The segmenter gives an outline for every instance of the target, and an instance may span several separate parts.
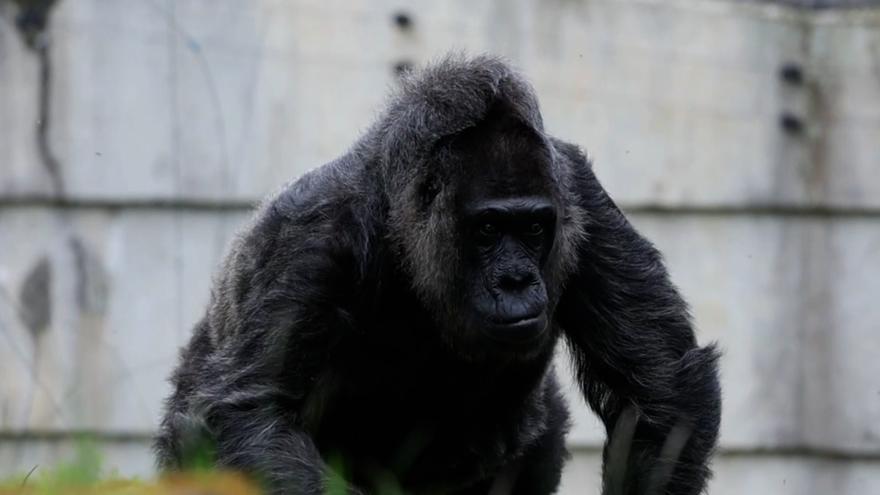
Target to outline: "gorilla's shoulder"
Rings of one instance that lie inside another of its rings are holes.
[[[230,258],[238,265],[244,266],[273,257],[299,259],[304,262],[310,259],[305,253],[322,253],[324,258],[342,266],[361,265],[364,251],[380,233],[379,228],[382,224],[381,192],[367,162],[355,153],[350,152],[307,173],[285,186],[261,205],[248,225],[239,234]],[[312,264],[319,264],[313,259]]]
[[[290,183],[268,200],[263,209],[266,214],[299,223],[319,220],[325,222],[341,216],[348,216],[357,212],[362,213],[369,208],[370,199],[379,193],[379,185],[369,172],[364,161],[351,152],[337,159],[306,173],[296,180]]]
[[[592,169],[592,162],[582,148],[575,144],[553,137],[550,140],[555,150],[566,162],[568,166],[576,172]]]

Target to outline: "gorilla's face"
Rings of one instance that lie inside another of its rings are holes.
[[[474,143],[464,162],[466,179],[460,183],[457,212],[462,253],[463,319],[470,338],[489,338],[492,347],[513,350],[526,349],[537,345],[546,337],[551,316],[545,277],[545,269],[554,243],[557,220],[557,209],[548,186],[550,169],[549,158],[542,147],[536,145],[534,137],[502,131],[496,131],[503,135],[485,136],[485,141]]]
[[[468,286],[464,295],[469,304],[471,326],[476,327],[488,337],[506,346],[517,346],[532,343],[545,332],[548,324],[548,296],[543,277],[543,268],[553,241],[553,234],[556,217],[555,210],[548,198],[540,196],[513,196],[502,198],[479,198],[469,202],[467,213],[463,216],[465,245],[469,246],[465,259]]]

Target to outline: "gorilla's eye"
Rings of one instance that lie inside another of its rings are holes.
[[[498,235],[499,231],[496,225],[490,222],[486,222],[481,225],[479,231],[480,234],[486,237],[493,237]]]
[[[543,234],[544,230],[542,225],[541,224],[536,222],[530,225],[526,232],[529,235],[533,236],[537,236]]]

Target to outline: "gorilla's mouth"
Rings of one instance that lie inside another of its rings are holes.
[[[488,320],[485,329],[486,334],[493,340],[508,345],[520,345],[529,343],[542,335],[547,327],[547,318],[545,310],[538,313],[501,319],[497,318],[492,318]]]

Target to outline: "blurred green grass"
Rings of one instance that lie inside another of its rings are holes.
[[[77,442],[75,451],[70,460],[53,466],[35,466],[29,471],[0,479],[0,495],[170,495],[190,495],[199,494],[222,495],[262,495],[258,484],[237,473],[214,470],[214,451],[211,445],[202,445],[198,452],[192,452],[186,463],[186,471],[169,475],[153,480],[142,480],[135,477],[121,477],[114,471],[106,471],[104,460],[96,443],[88,439],[83,439]],[[329,462],[330,466],[326,489],[326,495],[348,495],[347,467],[341,458],[334,458]],[[376,493],[383,495],[403,495],[403,490],[394,478],[386,476],[376,480]]]
[[[97,495],[189,495],[200,494],[223,495],[260,495],[261,491],[255,483],[236,473],[211,470],[209,456],[200,456],[195,469],[162,477],[155,480],[145,480],[121,477],[116,472],[104,469],[103,459],[95,443],[87,440],[83,440],[77,443],[76,451],[70,460],[50,467],[36,466],[30,472],[17,474],[0,480],[0,495]]]

